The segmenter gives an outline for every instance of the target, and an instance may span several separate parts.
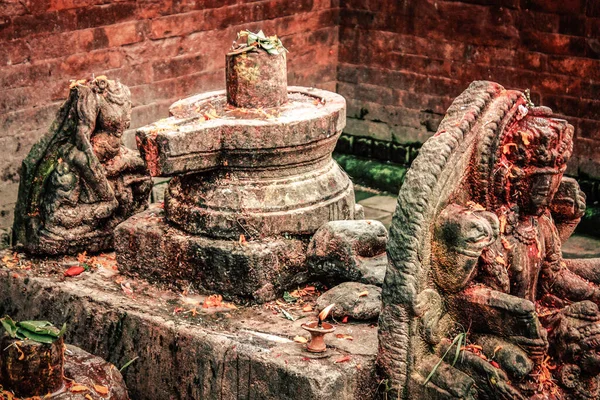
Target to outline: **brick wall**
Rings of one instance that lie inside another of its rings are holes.
[[[0,0],[0,149],[0,228],[10,227],[18,183],[18,167],[32,145],[48,128],[59,106],[68,94],[69,80],[104,74],[112,79],[118,78],[131,88],[133,103],[132,128],[137,127],[167,116],[168,106],[177,99],[199,92],[224,88],[224,54],[240,29],[247,29],[278,33],[289,50],[289,83],[335,90],[338,40],[338,5],[329,0],[120,0]]]
[[[0,0],[0,149],[0,228],[9,227],[16,194],[19,164],[32,145],[48,127],[67,92],[68,80],[103,74],[120,79],[131,87],[134,104],[132,127],[140,126],[165,116],[171,102],[191,94],[224,87],[224,52],[239,29],[259,29],[280,34],[289,50],[289,83],[335,89],[348,100],[348,122],[342,147],[349,151],[392,162],[410,163],[422,142],[435,131],[449,103],[474,79],[491,79],[511,88],[531,89],[534,103],[549,106],[565,115],[577,128],[576,156],[569,172],[600,181],[600,97],[600,0],[153,0]]]
[[[347,0],[341,2],[340,21],[340,42],[338,66],[338,92],[348,99],[348,124],[345,133],[364,138],[354,141],[354,153],[373,152],[381,155],[383,145],[394,159],[394,148],[417,147],[434,132],[451,101],[474,80],[485,79],[496,81],[509,88],[531,89],[533,103],[546,105],[563,114],[576,128],[576,155],[570,166],[570,173],[600,179],[600,0]]]

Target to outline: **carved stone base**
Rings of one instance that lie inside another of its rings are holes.
[[[22,248],[28,252],[35,254],[60,255],[61,254],[77,254],[86,251],[89,253],[101,252],[113,248],[113,241],[114,239],[112,227],[109,229],[103,229],[74,239],[61,237],[50,234],[43,231],[37,236],[32,235],[30,241],[21,245]]]
[[[115,245],[119,269],[128,275],[137,276],[153,281],[184,286],[193,283],[208,291],[215,291],[227,298],[234,298],[259,302],[265,302],[273,299],[284,290],[305,282],[308,278],[307,266],[305,262],[308,240],[277,238],[244,242],[239,240],[220,240],[197,235],[193,235],[171,226],[164,220],[164,211],[156,205],[146,211],[132,217],[117,227],[115,231]]]

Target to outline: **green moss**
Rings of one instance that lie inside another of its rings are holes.
[[[600,226],[600,206],[587,206],[585,213],[576,229],[577,233],[583,233],[592,235],[598,237],[599,235],[598,226]]]
[[[388,163],[383,163],[375,161],[344,154],[334,154],[334,158],[347,173],[356,181],[370,187],[389,192],[393,194],[397,194],[403,181],[407,168],[396,164]]]

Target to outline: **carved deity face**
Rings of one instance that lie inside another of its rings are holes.
[[[562,173],[546,172],[545,173],[533,172],[519,180],[517,184],[517,190],[515,193],[515,199],[519,207],[520,212],[522,216],[532,215],[537,216],[544,214],[550,205],[557,191],[561,181]]]
[[[507,181],[502,182],[508,194],[508,202],[518,205],[520,216],[540,216],[547,211],[558,188],[568,160],[572,151],[572,143],[573,127],[563,120],[550,117],[549,112],[545,109],[537,109],[533,108],[528,111],[525,116],[517,120],[508,129],[501,146],[501,161],[502,171],[506,171]]]

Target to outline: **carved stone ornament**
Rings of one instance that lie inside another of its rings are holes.
[[[573,145],[573,127],[564,120],[554,117],[547,107],[534,107],[522,92],[505,89],[494,82],[473,82],[451,105],[436,134],[425,143],[407,175],[400,192],[387,247],[389,261],[382,294],[383,308],[380,318],[379,363],[396,395],[402,399],[597,399],[599,394],[600,350],[600,289],[600,259],[563,260],[560,245],[570,236],[585,210],[585,198],[575,180],[563,176]]]
[[[130,91],[126,86],[102,76],[88,81],[83,80],[74,82],[71,86],[69,97],[60,109],[48,133],[35,144],[22,164],[18,199],[15,211],[14,236],[16,245],[30,252],[44,254],[57,254],[107,250],[113,246],[113,228],[134,213],[146,208],[152,180],[139,154],[123,146],[121,135],[129,127],[131,111]]]

